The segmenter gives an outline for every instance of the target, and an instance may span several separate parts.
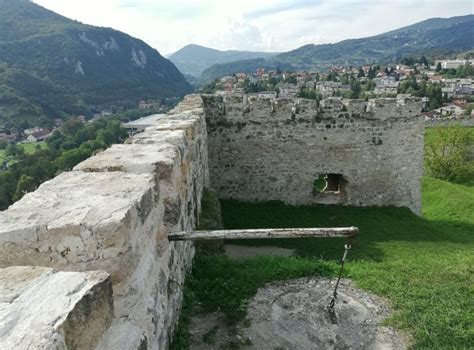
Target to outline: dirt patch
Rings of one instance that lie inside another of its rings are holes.
[[[292,249],[288,249],[276,247],[266,246],[256,246],[258,247],[250,246],[245,246],[229,244],[225,244],[225,253],[228,257],[238,259],[245,259],[252,258],[260,256],[275,256],[286,257],[295,255],[295,251]]]
[[[342,280],[335,308],[335,317],[328,313],[327,308],[335,281],[326,279],[299,279],[291,281],[270,284],[258,290],[257,294],[249,302],[247,319],[232,327],[226,326],[224,317],[220,312],[193,317],[190,324],[191,349],[220,349],[227,348],[258,349],[339,349],[398,350],[407,348],[407,338],[390,327],[382,326],[381,322],[389,315],[389,309],[382,299],[355,288],[350,280]]]

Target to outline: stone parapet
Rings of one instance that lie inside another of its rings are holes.
[[[275,98],[263,96],[240,94],[233,94],[224,96],[208,95],[203,95],[205,113],[207,120],[220,119],[225,115],[228,122],[236,122],[257,119],[266,123],[291,120],[290,116],[299,115],[303,117],[312,116],[308,120],[330,119],[340,113],[345,113],[356,119],[386,120],[391,119],[413,119],[419,117],[422,107],[422,100],[418,98],[404,95],[400,95],[396,98],[378,98],[367,101],[355,99],[344,99],[340,97],[331,97],[319,101],[302,98]]]
[[[99,344],[99,348],[129,349],[147,346],[151,349],[167,347],[177,319],[182,299],[182,287],[185,275],[191,265],[194,249],[191,243],[171,243],[166,239],[169,232],[190,230],[196,227],[200,210],[200,201],[204,187],[208,185],[209,177],[207,166],[207,132],[200,96],[189,96],[168,115],[122,145],[115,145],[77,165],[73,171],[64,173],[47,182],[0,214],[0,267],[19,265],[39,265],[74,271],[104,270],[110,273],[113,285],[115,316],[111,326]]]
[[[0,269],[0,303],[0,348],[34,348],[38,341],[58,341],[58,348],[135,349],[167,349],[176,324],[182,300],[182,289],[186,272],[190,269],[194,248],[190,242],[169,242],[168,233],[193,230],[197,227],[204,187],[212,185],[222,197],[250,201],[280,200],[292,204],[334,203],[354,205],[385,205],[406,206],[416,213],[421,212],[421,180],[423,169],[424,122],[420,115],[421,101],[415,98],[381,99],[367,101],[330,98],[319,102],[305,99],[274,99],[240,94],[227,96],[189,95],[173,110],[142,133],[135,135],[124,144],[115,145],[77,165],[74,169],[46,182],[0,214]],[[34,302],[28,304],[22,295],[34,295],[26,286],[39,286],[38,296],[44,296],[60,322],[53,323]],[[326,178],[326,189],[315,191],[314,180]],[[18,314],[12,306],[18,299],[25,310]],[[96,305],[104,318],[87,309],[86,305]],[[18,265],[39,265],[45,268],[17,268]],[[113,291],[113,306],[107,291],[111,283]],[[22,324],[29,326],[30,338]],[[65,302],[64,295],[70,296],[69,302]]]
[[[209,163],[211,182],[221,197],[249,201],[281,200],[291,204],[314,204],[385,205],[406,206],[416,213],[421,214],[421,178],[423,174],[424,121],[421,115],[422,105],[421,99],[412,97],[383,98],[366,101],[360,100],[346,100],[336,97],[320,101],[298,98],[272,98],[241,94],[221,96],[204,95],[203,99],[209,138]],[[323,193],[316,191],[313,185],[315,179],[326,176],[339,180],[336,187]]]

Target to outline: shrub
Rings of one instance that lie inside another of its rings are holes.
[[[471,159],[472,148],[474,144],[473,135],[470,130],[459,125],[448,127],[440,127],[435,130],[433,141],[426,147],[425,164],[428,175],[440,179],[453,182],[463,182],[470,179],[474,174],[474,163]]]
[[[34,181],[33,177],[23,174],[17,184],[17,187],[15,193],[12,200],[16,201],[20,200],[26,193],[33,191],[36,187],[35,181]]]

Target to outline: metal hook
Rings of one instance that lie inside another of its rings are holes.
[[[351,248],[351,244],[345,244],[344,248],[345,248],[344,254],[343,255],[341,259],[341,265],[338,277],[333,293],[333,297],[330,302],[328,306],[328,311],[331,313],[335,312],[333,311],[337,297],[337,291],[342,275],[344,264],[347,257],[348,252]]]

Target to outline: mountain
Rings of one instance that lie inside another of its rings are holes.
[[[371,63],[388,63],[395,62],[401,58],[412,55],[449,54],[471,50],[474,48],[474,15],[446,18],[433,18],[402,28],[382,34],[366,38],[345,40],[335,44],[306,45],[292,51],[283,53],[267,58],[262,61],[241,61],[222,64],[213,66],[204,71],[202,77],[203,82],[209,82],[221,76],[230,74],[240,67],[245,67],[247,72],[252,72],[261,67],[267,68],[291,66],[295,70],[307,70],[326,69],[333,65],[361,65]]]
[[[70,114],[89,113],[93,110],[115,105],[136,105],[138,99],[157,99],[187,94],[192,89],[183,76],[173,64],[144,42],[116,30],[86,25],[61,16],[27,0],[0,0],[0,124],[7,122],[18,123],[19,120],[36,120],[38,116],[59,117]]]
[[[235,61],[270,57],[275,55],[278,53],[239,51],[233,50],[225,51],[221,51],[197,45],[191,44],[184,47],[168,57],[178,68],[183,74],[198,77],[200,77],[203,71],[213,65]]]
[[[283,71],[292,71],[296,68],[291,64],[283,62],[273,61],[267,60],[263,58],[258,58],[256,59],[243,60],[221,64],[217,64],[213,65],[204,71],[199,82],[196,86],[202,86],[218,78],[229,75],[233,75],[237,73],[255,73],[258,68],[264,68],[268,70],[275,70],[280,69]]]

